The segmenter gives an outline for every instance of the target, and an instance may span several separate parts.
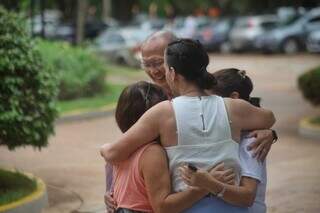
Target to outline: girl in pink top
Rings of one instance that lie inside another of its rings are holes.
[[[153,212],[152,207],[149,202],[146,188],[142,174],[141,168],[139,167],[139,163],[144,152],[151,144],[142,147],[133,154],[130,158],[116,166],[114,166],[113,174],[113,178],[115,182],[114,187],[114,193],[113,195],[118,204],[118,208],[122,208],[129,209],[142,212]]]

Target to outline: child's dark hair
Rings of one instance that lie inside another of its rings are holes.
[[[189,39],[180,39],[173,42],[169,43],[165,53],[167,63],[169,67],[173,67],[175,71],[181,75],[188,81],[193,82],[201,89],[211,89],[217,83],[214,77],[211,73],[207,72],[207,67],[209,63],[209,57],[207,53],[203,47],[200,42]]]
[[[213,74],[217,80],[217,84],[214,88],[214,92],[223,97],[230,97],[233,91],[234,92],[238,92],[241,99],[245,100],[250,102],[250,95],[253,89],[253,84],[250,78],[247,76],[245,71],[236,69],[237,68],[230,68],[226,69],[223,69],[218,71]]]
[[[141,81],[134,84],[127,86],[122,92],[119,98],[115,114],[116,121],[118,125],[122,132],[126,131],[149,109],[153,106],[162,101],[167,100],[167,96],[163,90],[159,86],[143,81]]]

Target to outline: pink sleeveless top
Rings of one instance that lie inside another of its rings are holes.
[[[113,167],[114,192],[113,193],[114,199],[117,204],[117,208],[124,208],[133,210],[137,211],[148,212],[153,212],[152,208],[149,202],[146,189],[143,178],[140,173],[139,168],[139,162],[142,155],[146,148],[153,144],[147,144],[139,149],[134,153],[126,160],[120,163]]]

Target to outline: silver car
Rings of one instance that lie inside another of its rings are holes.
[[[95,52],[118,64],[122,64],[134,67],[140,66],[140,44],[154,31],[144,30],[140,29],[142,28],[130,27],[123,28],[115,29],[110,29],[101,34],[96,40],[95,45],[93,48]]]
[[[259,37],[258,42],[260,49],[266,52],[283,52],[289,54],[293,54],[305,49],[308,35],[314,31],[320,31],[320,8],[316,8],[311,10],[300,16],[295,17],[287,22],[280,23],[278,27],[270,31]]]
[[[230,33],[230,46],[233,51],[237,51],[250,50],[256,49],[255,44],[255,39],[259,36],[266,32],[268,30],[272,29],[277,26],[277,16],[273,15],[263,15],[261,16],[257,16],[243,17],[236,19],[236,21],[233,28]]]

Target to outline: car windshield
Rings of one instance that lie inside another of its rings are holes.
[[[270,30],[278,26],[278,22],[274,21],[266,21],[261,23],[261,27],[266,30]]]
[[[235,28],[248,28],[246,27],[250,26],[250,21],[249,23],[250,19],[248,18],[239,18],[237,21],[236,19]]]
[[[279,27],[288,26],[294,23],[299,20],[301,16],[297,15],[293,16],[292,16],[285,19],[279,21],[278,25]]]

